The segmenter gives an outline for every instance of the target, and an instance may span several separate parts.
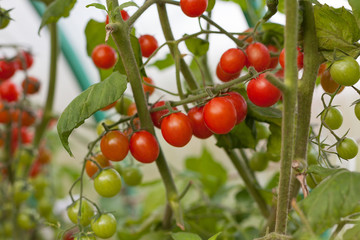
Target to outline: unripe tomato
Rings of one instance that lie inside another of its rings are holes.
[[[213,135],[213,132],[210,131],[206,125],[203,118],[203,106],[199,107],[194,107],[188,111],[188,117],[190,121],[193,131],[193,135],[201,139],[205,139],[208,138]]]
[[[238,78],[240,76],[240,72],[234,73],[235,74],[230,74],[226,72],[220,67],[220,62],[217,66],[216,70],[216,74],[220,81],[221,80],[223,82],[227,82],[234,79]]]
[[[108,167],[112,165],[110,161],[101,153],[100,153],[93,157],[92,156],[92,160],[96,161],[102,168]],[[99,169],[96,164],[89,160],[87,160],[85,165],[85,169],[87,174],[91,179],[92,177]]]
[[[4,60],[0,60],[0,81],[3,81],[8,79],[14,75],[16,71],[16,69],[13,62],[8,61]]]
[[[35,213],[30,210],[26,210],[28,209],[22,211],[17,215],[16,222],[19,227],[24,230],[30,230],[35,228],[36,226],[36,218]]]
[[[110,213],[105,213],[107,214],[102,214],[102,215],[93,219],[91,223],[91,228],[95,235],[100,238],[105,239],[112,237],[116,232],[117,223],[115,217]]]
[[[164,138],[170,145],[177,147],[182,147],[186,145],[191,139],[192,135],[192,129],[190,121],[188,117],[184,114],[180,112],[175,112],[177,113],[173,113],[168,116],[164,118],[161,124],[161,131]]]
[[[40,88],[40,83],[38,79],[34,77],[29,76],[29,77],[23,80],[21,85],[23,90],[26,94],[34,94],[38,92]]]
[[[94,187],[96,191],[100,196],[110,198],[108,197],[112,197],[116,195],[120,192],[122,184],[120,175],[119,174],[116,170],[112,169],[104,169],[94,180]]]
[[[6,10],[2,8],[0,8],[0,29],[2,29],[6,28],[10,21],[9,10]]]
[[[329,70],[325,70],[320,76],[320,83],[324,91],[328,93],[333,93],[338,89],[340,85],[333,80],[332,78]],[[342,86],[337,93],[338,94],[343,91],[344,87],[345,86]]]
[[[145,163],[152,163],[158,158],[160,151],[159,145],[155,137],[150,133],[144,130],[139,130],[141,131],[136,132],[131,136],[129,145],[130,151],[133,157],[140,162]]]
[[[302,52],[301,51],[299,47],[297,47],[297,52],[298,50],[297,57],[297,65],[298,69],[304,68],[303,67],[303,57],[304,57]],[[285,47],[281,52],[279,56],[279,62],[282,68],[284,69],[285,67]]]
[[[4,100],[8,102],[15,102],[18,100],[20,93],[16,84],[9,80],[6,80],[0,84],[0,97]]]
[[[341,59],[336,61],[331,65],[330,70],[331,77],[332,77],[334,81],[341,85],[347,86],[351,86],[357,83],[360,77],[360,67],[356,60],[350,56],[346,56]]]
[[[234,106],[236,111],[237,119],[236,124],[238,124],[245,120],[247,113],[247,104],[245,100],[242,96],[242,95],[236,92],[227,92],[225,98],[226,98],[231,101]]]
[[[169,113],[169,110],[165,109],[163,110],[149,113],[151,114],[151,118],[155,127],[160,128],[163,120],[162,116],[167,115],[165,114]],[[155,103],[152,108],[155,108],[160,107],[165,105],[165,101],[159,101]],[[175,107],[171,108],[175,111],[178,109]]]
[[[343,119],[343,118],[342,114],[340,110],[334,107],[330,107],[323,111],[323,112],[321,115],[321,119],[326,123],[325,127],[327,127],[330,129],[334,130],[338,129],[342,125]]]
[[[235,108],[231,101],[224,97],[215,97],[208,102],[204,107],[203,112],[203,116],[206,126],[213,132],[217,134],[225,134],[231,131],[235,125],[237,121],[236,109]]]
[[[143,83],[143,89],[146,95],[148,93],[150,95],[154,92],[155,88],[151,86],[147,85]],[[148,77],[143,77],[143,81],[152,85],[154,85],[154,83],[152,79]]]
[[[250,159],[249,164],[250,168],[254,171],[263,171],[267,168],[268,164],[267,154],[264,152],[254,152],[254,153]]]
[[[208,3],[208,0],[180,0],[180,6],[184,14],[188,16],[189,17],[198,17],[202,15],[205,11],[207,7]]]
[[[100,148],[105,157],[106,157],[112,161],[120,161],[124,159],[128,153],[129,149],[129,147],[128,138],[121,132],[117,130],[115,130],[107,133],[103,136],[100,142]]]
[[[354,111],[356,116],[359,121],[360,119],[360,102],[356,104],[354,108]]]
[[[266,79],[264,74],[261,74],[261,75],[254,79],[250,80],[247,86],[247,93],[250,101],[256,105],[262,107],[269,107],[273,105],[280,99],[281,95],[281,91],[273,85]]]
[[[121,97],[119,101],[118,100],[115,106],[116,111],[120,114],[123,115],[127,115],[127,112],[130,105],[133,101],[129,98],[125,96]]]
[[[358,151],[358,145],[354,139],[348,137],[343,139],[336,144],[336,149],[338,154],[340,158],[347,160],[354,158],[357,155]]]
[[[264,44],[257,42],[256,43],[250,44],[246,49],[247,60],[249,64],[249,65],[254,67],[256,71],[260,72],[265,70],[269,67],[271,59],[270,54],[268,49]]]
[[[108,69],[114,66],[117,60],[116,54],[115,50],[111,47],[105,44],[100,44],[93,49],[92,54],[91,56],[94,63],[98,68],[107,69]]]
[[[13,199],[15,203],[17,206],[21,204],[21,203],[25,201],[29,198],[31,194],[29,186],[27,185],[25,181],[19,180],[15,182],[14,186],[13,195]]]
[[[94,209],[92,205],[85,199],[83,199],[81,203],[81,214],[80,218],[78,215],[80,204],[80,200],[75,201],[74,203],[67,208],[67,214],[72,223],[76,224],[78,223],[78,219],[79,217],[79,221],[82,226],[86,226],[90,224],[91,220],[91,219],[94,215]]]
[[[226,73],[231,74],[236,74],[240,72],[242,72],[241,71],[245,65],[246,61],[246,57],[245,53],[241,50],[237,48],[233,48],[229,49],[223,53],[220,59],[219,65],[222,70]]]
[[[129,186],[136,186],[140,184],[142,180],[143,176],[143,175],[139,168],[137,167],[128,167],[122,170],[122,176],[124,180],[125,183]]]
[[[109,119],[105,119],[105,120],[100,121],[97,126],[96,129],[98,136],[100,136],[105,130],[102,124],[103,123],[105,123],[107,126],[112,125],[115,123],[115,122]],[[113,130],[117,130],[119,129],[118,126],[116,126],[111,129]]]
[[[139,41],[142,54],[142,56],[147,58],[150,57],[151,53],[152,55],[158,47],[158,44],[156,38],[151,35],[146,34],[139,37]]]

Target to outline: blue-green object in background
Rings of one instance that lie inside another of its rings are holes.
[[[68,63],[68,64],[72,71],[82,91],[86,89],[90,86],[92,85],[87,74],[76,53],[76,52],[71,45],[71,44],[68,40],[65,34],[61,29],[59,26],[59,29],[60,43],[61,49],[66,59]],[[36,1],[30,0],[31,3],[34,8],[39,15],[40,16],[42,16],[45,10],[45,6],[43,3]],[[105,118],[105,114],[99,111],[94,114],[94,116],[96,121],[99,122]]]

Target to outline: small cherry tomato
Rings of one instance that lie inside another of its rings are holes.
[[[51,152],[48,148],[44,147],[41,147],[39,150],[38,157],[37,156],[37,161],[42,164],[47,164],[51,162],[52,155],[51,157]]]
[[[130,18],[129,14],[126,12],[128,11],[122,10],[120,12],[123,20],[126,21]],[[109,17],[107,14],[105,23],[108,24],[109,24]]]
[[[152,163],[158,158],[160,150],[159,145],[155,137],[150,133],[144,130],[139,130],[141,131],[136,132],[131,136],[129,144],[130,151],[133,157],[140,162],[145,163]]]
[[[112,165],[110,161],[101,153],[100,153],[91,158],[95,161],[103,168],[108,167]],[[91,179],[92,177],[99,169],[95,163],[89,160],[87,160],[85,165],[85,169],[87,174]]]
[[[105,130],[103,124],[103,123],[107,126],[113,125],[115,122],[109,119],[105,119],[105,120],[100,121],[97,126],[96,129],[98,136],[100,136]],[[116,127],[112,127],[111,130],[117,130],[119,129],[118,126],[114,126]]]
[[[143,85],[143,89],[146,95],[148,93],[150,95],[152,95],[153,91],[154,93],[155,88],[151,86],[147,85],[144,82]],[[154,83],[152,79],[148,77],[143,77],[143,81],[149,84],[154,85]]]
[[[165,109],[163,110],[149,113],[151,114],[151,118],[155,127],[160,128],[161,128],[161,124],[163,119],[162,117],[168,113],[169,113],[169,110]],[[165,105],[165,101],[159,101],[154,104],[152,108],[155,108],[160,107]],[[171,108],[175,111],[178,109],[175,107]]]
[[[26,94],[34,94],[38,92],[40,88],[41,85],[38,79],[34,77],[29,76],[29,77],[23,80],[21,85],[23,90]]]
[[[338,89],[340,85],[333,80],[332,78],[329,70],[324,70],[324,71],[320,76],[320,83],[324,91],[328,93],[333,93]],[[342,86],[337,93],[338,94],[343,91],[343,89],[346,87]]]
[[[262,107],[269,107],[273,105],[280,99],[281,95],[281,91],[270,83],[270,82],[266,79],[264,74],[261,74],[261,75],[254,79],[250,80],[247,86],[247,93],[250,101],[256,105]]]
[[[20,93],[16,84],[9,80],[5,81],[3,81],[0,85],[0,98],[8,102],[15,102],[18,100]]]
[[[250,44],[253,42],[253,37],[248,37],[245,41]],[[253,32],[253,28],[250,28],[246,30],[245,29],[244,33],[251,33]],[[240,40],[242,40],[246,38],[248,36],[246,35],[239,35],[238,38]]]
[[[303,67],[303,58],[304,56],[299,47],[297,47],[297,65],[298,69],[302,69]],[[285,47],[281,52],[279,56],[279,62],[282,68],[284,69],[285,67]]]
[[[142,54],[142,56],[147,58],[152,54],[153,54],[158,47],[158,44],[156,38],[151,35],[146,34],[139,37],[139,41]]]
[[[341,85],[346,86],[351,86],[357,83],[360,77],[360,67],[356,60],[350,56],[346,56],[341,59],[336,61],[331,65],[330,70],[331,77],[332,77],[334,81]]]
[[[19,109],[15,109],[17,110],[12,111],[11,116],[13,122],[18,123],[20,114],[21,112],[21,126],[23,126],[27,127],[31,126],[35,123],[36,119],[36,115],[32,111],[24,109],[22,111]]]
[[[109,160],[114,161],[120,161],[124,159],[127,155],[129,150],[129,146],[128,139],[122,132],[118,130],[114,130],[114,131],[107,132],[102,138],[100,142],[100,148],[104,156],[108,158]]]
[[[116,54],[115,50],[111,47],[105,44],[100,44],[93,49],[92,54],[91,56],[94,63],[98,68],[107,69],[108,69],[114,66],[117,60]]]
[[[33,57],[31,53],[27,51],[22,51],[24,50],[20,51],[18,55],[15,60],[15,64],[18,69],[24,70],[24,68],[25,66],[25,69],[29,69],[33,64]]]
[[[256,71],[260,72],[265,70],[269,67],[271,59],[269,51],[267,47],[261,43],[257,42],[256,42],[247,46],[246,51],[247,60],[249,64],[249,65],[254,67]]]
[[[241,72],[241,71],[245,65],[246,60],[246,56],[244,52],[241,50],[237,48],[233,48],[229,49],[223,53],[220,59],[220,63],[219,64],[221,69],[225,72],[229,74],[235,74]]]
[[[269,66],[267,67],[270,69],[275,69],[278,64],[279,57],[275,56],[276,57],[271,57]],[[267,47],[269,51],[270,55],[272,53],[277,53],[279,51],[278,48],[272,45],[268,45]]]
[[[129,186],[136,186],[140,184],[142,180],[143,176],[143,175],[139,168],[137,167],[128,167],[122,170],[122,176],[124,180],[125,183]]]
[[[357,155],[358,151],[358,145],[354,139],[350,138],[345,138],[341,140],[336,144],[336,150],[340,158],[347,160],[354,158]]]
[[[357,103],[354,108],[355,116],[356,114],[357,119],[360,120],[360,103]]]
[[[240,72],[234,73],[235,74],[230,74],[226,72],[220,67],[220,62],[217,66],[216,70],[216,74],[220,81],[221,80],[223,82],[227,82],[234,79],[238,78],[240,76]]]
[[[329,107],[323,111],[321,115],[321,120],[326,124],[324,125],[330,129],[334,130],[338,129],[342,125],[343,119],[343,118],[342,114],[340,110],[334,107]]]
[[[108,197],[112,197],[116,195],[120,192],[122,184],[120,175],[119,174],[116,170],[112,169],[104,169],[94,180],[94,187],[96,191],[100,196],[110,198]]]
[[[135,102],[132,102],[129,106],[127,110],[127,114],[128,116],[132,116],[137,113],[137,110]]]
[[[227,92],[225,98],[226,98],[232,102],[234,106],[236,111],[237,119],[236,124],[238,124],[245,120],[247,113],[247,104],[245,100],[242,96],[242,95],[236,92]]]
[[[9,123],[11,120],[11,115],[10,108],[9,110],[1,100],[0,102],[0,123]]]
[[[170,145],[177,147],[182,147],[186,145],[191,139],[192,135],[192,129],[190,121],[187,116],[183,113],[179,112],[175,112],[177,113],[173,113],[168,116],[164,118],[161,124],[161,131],[164,138]]]
[[[130,105],[133,101],[129,98],[125,96],[121,97],[119,101],[118,100],[115,106],[116,111],[120,114],[123,115],[127,115],[127,112]]]
[[[190,121],[193,131],[193,135],[197,137],[197,138],[204,139],[208,138],[213,135],[213,132],[209,130],[204,121],[203,116],[203,106],[199,107],[194,107],[188,111],[188,117]]]
[[[254,171],[263,171],[267,168],[268,164],[268,160],[267,155],[265,152],[254,152],[254,153],[250,159],[249,162],[249,167]]]
[[[82,226],[86,226],[90,224],[91,220],[91,219],[94,215],[94,209],[92,205],[85,199],[82,199],[81,204],[81,214],[80,218],[78,215],[80,206],[80,200],[75,201],[74,203],[67,208],[67,214],[72,223],[77,224],[79,218],[79,221]]]
[[[202,15],[205,11],[207,7],[208,3],[208,0],[180,0],[180,6],[184,14],[188,16],[189,17],[198,17]]]
[[[95,235],[100,238],[105,239],[112,237],[116,232],[117,223],[115,217],[110,213],[105,213],[107,214],[102,214],[98,217],[96,217],[92,220],[91,224],[91,228]]]
[[[13,62],[4,60],[0,60],[0,81],[3,81],[8,79],[14,75],[16,71],[16,69]]]

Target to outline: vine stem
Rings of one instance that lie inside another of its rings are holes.
[[[285,72],[285,87],[283,93],[284,103],[284,107],[282,123],[281,164],[280,168],[279,189],[276,218],[275,231],[278,234],[284,234],[286,233],[290,192],[291,166],[294,153],[295,134],[296,124],[295,117],[297,98],[297,83],[298,79],[297,58],[297,47],[298,25],[298,0],[285,0],[285,13],[286,17],[285,34],[285,63],[286,67]]]

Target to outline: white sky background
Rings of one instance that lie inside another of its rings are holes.
[[[35,55],[34,66],[30,69],[29,74],[44,80],[40,95],[33,98],[40,102],[44,101],[46,92],[49,64],[49,34],[45,27],[41,32],[41,37],[37,35],[40,19],[35,11],[27,0],[1,0],[0,4],[4,9],[14,8],[10,16],[15,19],[5,30],[0,30],[0,44],[19,44],[31,47]],[[69,17],[60,21],[60,26],[64,31],[86,67],[92,82],[98,82],[98,74],[91,60],[86,53],[86,42],[84,30],[88,20],[92,18],[100,21],[105,20],[105,12],[95,8],[84,7],[96,0],[78,0]],[[55,104],[55,110],[59,113],[81,92],[74,77],[63,56],[60,56],[58,67],[58,81]],[[213,13],[213,19],[228,31],[241,32],[248,28],[246,21],[239,7],[231,2],[217,1]],[[344,134],[350,126],[351,128],[349,135],[355,138],[360,135],[359,121],[354,116],[353,107],[349,107],[353,99],[358,98],[353,90],[346,88],[336,99],[334,104],[339,104],[344,115],[344,124],[337,132],[339,135]],[[179,7],[168,5],[167,9],[175,37],[179,38],[185,33],[199,32],[198,20],[186,17],[181,11]],[[145,34],[154,35],[158,41],[159,45],[165,41],[160,26],[155,6],[151,6],[135,24],[138,35]],[[234,47],[233,43],[225,37],[220,35],[212,35],[210,40],[209,63],[215,77],[215,68],[222,53],[229,48]],[[147,73],[154,80],[156,84],[172,91],[176,91],[174,68],[160,72],[152,67],[147,69]],[[186,155],[200,152],[204,142],[193,138],[190,145],[181,149],[172,148],[165,142],[161,143],[167,153],[173,158],[180,161]],[[315,90],[313,109],[313,121],[318,121],[314,118],[322,109],[320,97],[323,92],[320,87]],[[349,8],[347,1],[318,1],[337,7],[344,6]],[[158,53],[155,60],[163,58],[169,49],[165,48]],[[277,14],[271,20],[277,22],[284,22],[284,18],[281,14]],[[22,73],[17,73],[13,80],[20,82],[24,77]],[[157,91],[151,99],[155,100],[163,94]],[[130,15],[137,9],[133,7],[126,8]],[[214,153],[219,160],[223,157],[222,153]],[[86,148],[75,154],[81,157]],[[94,139],[94,135],[90,131],[89,140]],[[183,47],[182,52],[187,53],[187,49]],[[143,1],[135,1],[140,5]],[[0,49],[0,55],[5,53]],[[214,144],[211,139],[209,144]],[[356,161],[351,161],[352,166]]]

